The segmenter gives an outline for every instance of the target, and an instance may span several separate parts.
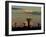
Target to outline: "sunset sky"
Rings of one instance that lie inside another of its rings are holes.
[[[25,14],[24,11],[27,11],[38,12],[36,13],[41,12],[41,8],[40,7],[28,6],[12,6],[12,23],[15,24],[13,23],[17,22],[17,25],[20,26],[21,24],[21,27],[23,22],[28,22],[26,20],[28,17],[33,19],[32,20],[31,22],[34,24],[39,23],[37,22],[41,23],[41,15],[36,15],[32,14],[34,15],[29,14]],[[36,20],[37,20],[37,21],[36,22]],[[26,23],[26,25],[27,25],[27,24]]]
[[[13,8],[19,8],[29,10],[31,10],[33,13],[34,11],[41,12],[41,7],[37,7],[31,6],[13,6]]]

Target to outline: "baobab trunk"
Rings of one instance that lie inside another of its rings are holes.
[[[31,18],[27,18],[28,27],[29,29],[30,25]]]

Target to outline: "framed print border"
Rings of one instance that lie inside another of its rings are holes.
[[[40,34],[45,34],[45,3],[41,3],[35,2],[26,2],[14,1],[5,1],[5,36],[13,36],[24,35],[29,35]],[[33,4],[40,4],[44,5],[44,10],[43,8],[44,12],[44,32],[42,33],[33,33],[21,34],[13,34],[9,35],[9,3],[22,3]]]

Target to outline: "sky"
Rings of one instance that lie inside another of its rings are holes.
[[[30,11],[35,12],[36,11],[37,12],[41,12],[41,7],[29,6],[13,6],[13,8],[21,8],[27,10],[32,10]]]
[[[23,24],[20,24],[21,21],[21,23],[25,22],[27,18],[32,18],[32,22],[35,22],[36,23],[41,21],[41,17],[40,19],[41,16],[40,15],[36,15],[26,14],[25,15],[24,10],[29,10],[34,12],[35,11],[40,12],[41,10],[41,8],[40,7],[30,6],[14,6],[13,4],[12,8],[16,8],[17,9],[12,9],[12,18],[13,24],[15,22],[19,23],[17,24],[18,26]],[[36,21],[36,20],[37,20],[38,21]]]

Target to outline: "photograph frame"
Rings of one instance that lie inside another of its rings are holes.
[[[41,3],[35,2],[24,2],[20,1],[22,2],[18,1],[5,1],[5,35],[8,36],[13,36],[24,35],[29,35],[40,34],[45,34],[45,3]],[[40,4],[44,5],[44,32],[42,33],[33,33],[21,34],[13,34],[9,35],[9,20],[8,22],[9,18],[9,3],[23,3],[34,4]]]

